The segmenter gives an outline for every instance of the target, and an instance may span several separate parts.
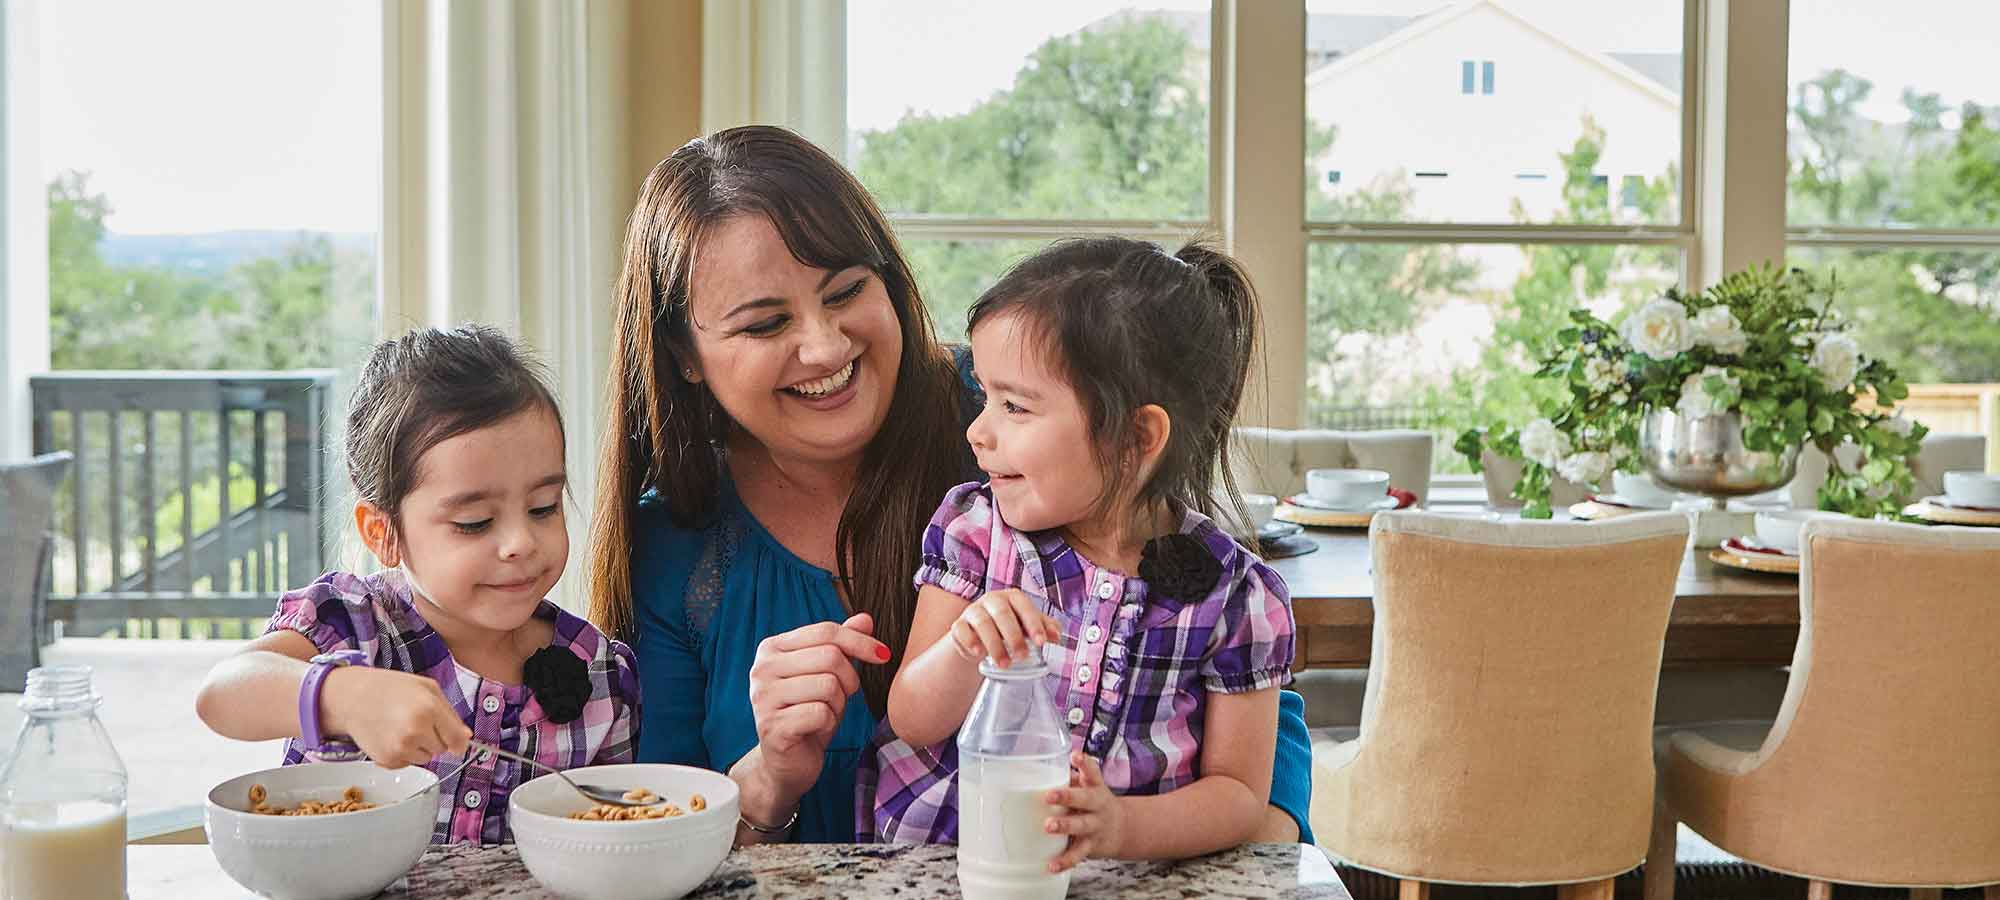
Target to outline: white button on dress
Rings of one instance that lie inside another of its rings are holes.
[[[482,700],[482,708],[487,714],[497,713],[501,708],[502,702],[498,696],[488,695]]]

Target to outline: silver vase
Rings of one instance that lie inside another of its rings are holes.
[[[1658,483],[1690,493],[1719,498],[1738,497],[1766,492],[1788,484],[1796,473],[1799,447],[1792,447],[1780,452],[1749,451],[1743,446],[1741,418],[1734,412],[1695,418],[1683,416],[1672,410],[1656,410],[1648,415],[1641,426],[1639,451],[1644,465]]]

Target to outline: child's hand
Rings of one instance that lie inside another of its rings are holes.
[[[347,736],[378,765],[392,769],[410,765],[423,765],[446,751],[463,756],[473,734],[446,699],[436,682],[425,676],[386,669],[356,666],[340,668],[328,673],[320,698],[323,733]]]
[[[947,635],[963,659],[972,660],[990,657],[1003,666],[1010,666],[1015,660],[1029,657],[1031,641],[1035,648],[1060,638],[1060,625],[1052,618],[1040,612],[1032,598],[1015,588],[986,593],[969,605],[953,624]]]
[[[1079,751],[1073,751],[1071,758],[1072,771],[1070,787],[1051,790],[1046,797],[1047,803],[1067,807],[1067,814],[1048,818],[1045,824],[1048,833],[1069,835],[1069,842],[1064,852],[1049,862],[1050,873],[1059,873],[1074,867],[1088,857],[1115,855],[1122,839],[1123,810],[1118,797],[1109,790],[1094,759]]]

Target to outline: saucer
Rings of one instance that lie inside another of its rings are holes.
[[[1753,536],[1745,535],[1725,539],[1720,546],[1721,549],[1738,554],[1753,554],[1798,559],[1799,553],[1763,544]]]
[[[1304,527],[1296,523],[1273,520],[1260,527],[1256,536],[1260,541],[1274,541],[1289,537],[1303,532]]]
[[[1673,508],[1673,500],[1664,505],[1648,504],[1642,503],[1634,499],[1624,497],[1616,493],[1605,493],[1590,496],[1590,500],[1601,505],[1639,510],[1668,510]]]
[[[1284,502],[1305,509],[1337,513],[1369,513],[1396,508],[1400,502],[1396,497],[1386,496],[1367,504],[1352,506],[1337,506],[1314,498],[1307,493],[1302,492],[1285,498]]]
[[[1947,494],[1924,498],[1924,502],[1942,508],[1980,513],[1993,513],[2000,514],[2000,507],[1972,503],[1956,499]]]

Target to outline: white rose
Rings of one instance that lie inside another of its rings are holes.
[[[1605,359],[1598,357],[1591,357],[1584,362],[1584,374],[1587,386],[1595,393],[1607,392],[1618,382],[1614,365]]]
[[[1665,360],[1691,349],[1695,341],[1695,329],[1682,304],[1670,299],[1660,298],[1647,302],[1625,322],[1624,337],[1638,352],[1657,360]]]
[[[1568,437],[1554,426],[1549,419],[1536,419],[1521,430],[1519,442],[1524,458],[1553,468],[1569,452],[1570,444]]]
[[[1724,354],[1738,354],[1748,347],[1748,337],[1742,330],[1740,324],[1727,307],[1717,306],[1702,310],[1695,318],[1694,323],[1697,340]]]
[[[1810,362],[1819,373],[1829,390],[1841,391],[1850,385],[1858,371],[1860,363],[1860,350],[1855,341],[1846,334],[1836,333],[1825,336],[1814,349]]]
[[[1705,381],[1712,376],[1721,377],[1726,385],[1737,386],[1738,382],[1725,368],[1710,366],[1699,372],[1688,376],[1683,382],[1681,396],[1676,408],[1682,415],[1692,418],[1701,418],[1729,411],[1718,400],[1707,392]]]
[[[1596,485],[1611,471],[1612,459],[1608,453],[1591,451],[1576,453],[1563,458],[1557,467],[1558,474],[1566,480],[1579,485]]]
[[[1915,424],[1912,420],[1906,418],[1902,411],[1898,411],[1894,416],[1884,419],[1879,423],[1882,428],[1902,438],[1908,438],[1912,432]]]

